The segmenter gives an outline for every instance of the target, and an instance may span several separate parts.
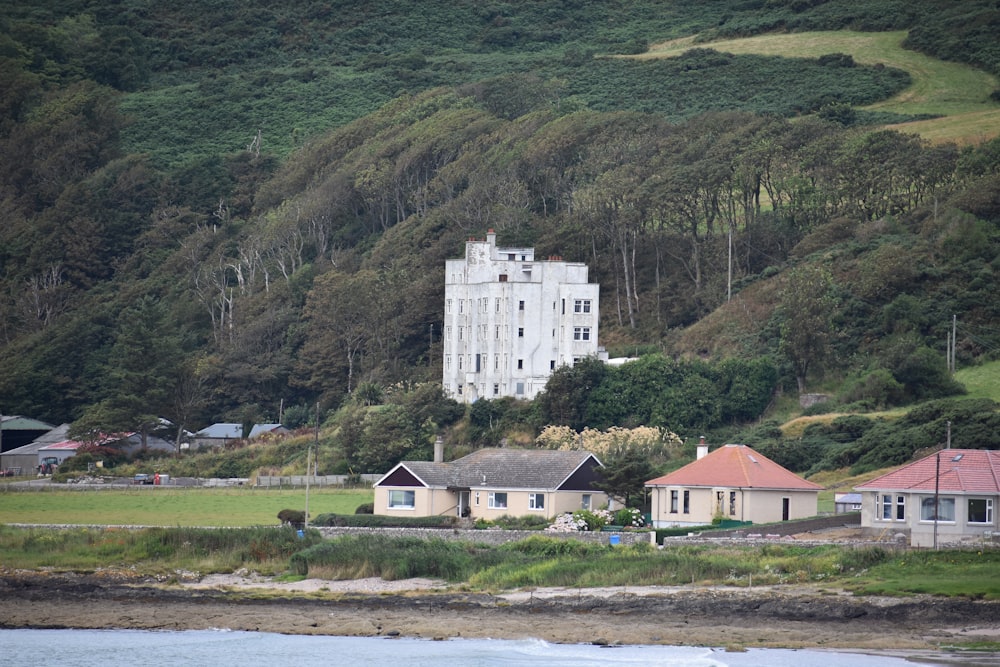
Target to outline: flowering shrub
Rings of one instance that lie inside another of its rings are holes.
[[[581,509],[569,514],[564,514],[557,517],[554,523],[548,527],[545,531],[554,532],[598,531],[604,526],[610,524],[616,515],[605,509],[590,511]]]
[[[572,450],[581,449],[592,452],[602,459],[611,458],[628,453],[639,453],[648,458],[653,460],[675,458],[680,452],[682,442],[679,436],[665,429],[643,426],[631,429],[613,427],[603,431],[587,428],[579,433],[567,426],[548,425],[536,439],[536,445],[543,448],[561,450]]]
[[[644,519],[640,510],[636,508],[624,508],[616,512],[614,516],[614,524],[629,527],[642,527],[644,524]]]

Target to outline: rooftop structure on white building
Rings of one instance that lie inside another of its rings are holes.
[[[568,262],[557,256],[536,261],[533,248],[496,246],[496,233],[491,229],[484,240],[472,238],[466,243],[465,258],[446,260],[445,306],[443,340],[443,385],[446,393],[457,400],[470,403],[480,398],[515,397],[530,400],[543,390],[550,374],[561,365],[570,366],[588,356],[607,357],[598,344],[599,284],[588,282],[588,266],[581,262]]]

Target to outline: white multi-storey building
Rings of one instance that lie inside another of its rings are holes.
[[[485,240],[470,239],[466,244],[465,258],[446,261],[445,307],[443,339],[443,385],[447,394],[457,400],[470,403],[480,398],[514,397],[532,399],[543,389],[551,372],[561,365],[571,365],[581,358],[598,355],[599,285],[588,281],[588,267],[585,263],[567,262],[556,256],[536,262],[533,248],[497,248],[495,231],[490,230]]]

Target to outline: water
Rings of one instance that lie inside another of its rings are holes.
[[[404,638],[367,638],[287,635],[230,631],[47,630],[0,630],[0,661],[4,666],[16,667],[40,664],[79,667],[131,667],[138,664],[158,666],[203,665],[292,665],[302,667],[340,665],[410,667],[480,667],[532,665],[551,667],[602,667],[650,665],[681,667],[911,667],[915,664],[900,658],[805,650],[752,649],[742,653],[727,653],[720,649],[692,647],[652,646],[600,647],[596,646],[552,644],[538,640],[482,640],[462,639],[439,641]]]

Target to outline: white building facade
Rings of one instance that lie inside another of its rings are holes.
[[[496,233],[490,229],[485,240],[470,239],[466,244],[465,258],[446,261],[445,306],[443,340],[443,386],[446,394],[459,401],[470,403],[480,398],[515,397],[530,400],[543,390],[550,374],[559,366],[569,365],[587,356],[598,356],[599,285],[588,281],[588,267],[585,263],[567,262],[556,256],[536,262],[533,248],[500,248],[496,246]]]

